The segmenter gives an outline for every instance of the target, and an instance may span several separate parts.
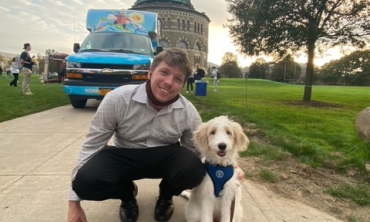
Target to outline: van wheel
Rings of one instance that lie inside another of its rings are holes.
[[[70,102],[73,107],[76,108],[84,108],[86,106],[87,100],[88,99],[80,99],[82,100],[75,99],[71,99],[70,97]]]

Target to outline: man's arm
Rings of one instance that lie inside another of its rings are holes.
[[[118,102],[116,98],[112,93],[108,93],[100,104],[98,109],[92,120],[85,140],[80,151],[76,165],[72,173],[72,181],[76,175],[78,170],[90,159],[101,150],[103,149],[113,134],[115,129],[117,125],[117,118],[116,116],[118,112]],[[81,200],[70,187],[69,201],[79,201]]]

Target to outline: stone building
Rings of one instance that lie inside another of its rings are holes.
[[[160,32],[159,45],[165,47],[178,47],[183,49],[187,52],[190,59],[193,64],[199,63],[203,67],[207,67],[208,43],[208,33],[210,20],[204,12],[199,12],[195,10],[190,0],[137,0],[134,4],[131,9],[136,10],[150,11],[158,13],[159,25]]]

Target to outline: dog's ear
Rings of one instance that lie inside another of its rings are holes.
[[[207,131],[209,123],[205,122],[207,123],[201,123],[201,124],[197,129],[197,130],[193,132],[193,137],[195,146],[196,146],[201,153],[208,151],[208,138]]]
[[[232,125],[234,133],[234,144],[236,147],[238,151],[243,151],[247,150],[249,144],[249,140],[243,131],[243,130],[240,124],[235,122],[232,122]]]

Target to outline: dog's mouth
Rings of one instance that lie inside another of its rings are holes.
[[[217,155],[221,157],[224,157],[226,155],[226,151],[223,151],[221,150],[217,152]]]

